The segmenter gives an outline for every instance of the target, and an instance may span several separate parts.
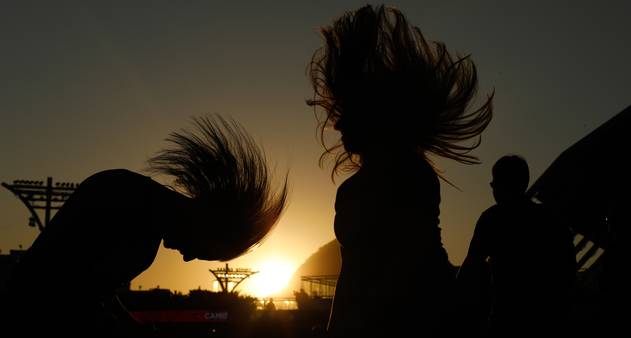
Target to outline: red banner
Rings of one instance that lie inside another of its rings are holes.
[[[204,310],[158,310],[156,311],[132,311],[131,313],[133,317],[142,323],[215,323],[228,321],[228,312],[215,312]]]

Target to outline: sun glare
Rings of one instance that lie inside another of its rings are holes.
[[[260,271],[251,277],[248,287],[251,294],[256,297],[261,298],[273,296],[286,287],[294,271],[291,265],[284,261],[277,259],[265,261],[257,270]]]

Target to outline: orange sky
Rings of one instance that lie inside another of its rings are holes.
[[[289,207],[273,233],[257,250],[231,262],[231,266],[261,269],[267,261],[281,261],[294,268],[334,236],[332,226],[335,189],[343,177],[334,184],[329,177],[329,168],[317,167],[321,149],[317,141],[314,114],[303,102],[312,95],[305,70],[313,50],[322,43],[316,30],[346,9],[357,8],[363,1],[280,2],[218,2],[214,3],[148,2],[94,5],[75,0],[72,5],[60,6],[45,2],[33,7],[22,1],[5,5],[0,15],[0,38],[4,45],[0,60],[0,130],[0,181],[52,178],[77,182],[99,170],[122,167],[141,171],[147,158],[166,144],[162,140],[173,130],[190,126],[189,117],[216,112],[239,120],[265,148],[280,174],[290,168],[291,191]],[[441,221],[443,240],[453,264],[462,262],[478,215],[493,202],[488,185],[491,164],[505,153],[519,153],[529,160],[534,180],[564,149],[630,104],[628,85],[631,72],[631,34],[627,28],[629,3],[621,1],[603,4],[574,2],[570,8],[559,3],[533,4],[457,1],[394,1],[413,23],[419,25],[428,39],[445,41],[449,49],[471,54],[478,67],[481,94],[496,89],[495,116],[477,153],[484,164],[470,167],[438,160],[446,175],[461,191],[442,184]],[[209,268],[223,265],[217,262],[183,262],[176,252],[161,249],[152,267],[133,281],[133,288],[161,287],[185,291],[213,286]],[[0,248],[3,252],[32,243],[38,231],[27,226],[28,212],[7,190],[0,191]],[[255,287],[245,283],[243,291],[254,292]]]

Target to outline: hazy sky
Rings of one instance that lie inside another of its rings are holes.
[[[313,51],[322,44],[317,29],[345,11],[366,4],[361,1],[248,1],[130,1],[93,3],[89,1],[5,1],[0,7],[0,182],[18,179],[80,181],[94,172],[110,168],[144,169],[147,158],[165,145],[164,138],[172,131],[190,126],[190,117],[215,112],[238,119],[263,146],[281,174],[288,167],[291,172],[290,205],[277,227],[261,247],[229,264],[257,269],[273,259],[295,267],[333,237],[333,205],[337,183],[330,182],[330,167],[318,168],[319,148],[313,111],[303,103],[313,94],[305,70]],[[631,4],[627,1],[393,1],[424,33],[427,39],[444,41],[450,50],[471,54],[479,73],[481,95],[495,89],[495,116],[476,152],[484,164],[472,167],[439,160],[447,178],[461,188],[462,192],[442,183],[441,221],[443,240],[453,264],[461,264],[478,215],[493,203],[488,184],[492,163],[505,153],[521,153],[531,164],[531,182],[566,148],[631,103],[631,32],[628,26]],[[221,264],[208,262],[182,263],[180,254],[162,248],[153,266],[134,281],[133,287],[162,287],[186,291],[196,287],[210,288],[212,278],[207,269]],[[0,192],[0,248],[4,251],[30,245],[38,231],[27,226],[28,212],[18,199],[3,188]]]

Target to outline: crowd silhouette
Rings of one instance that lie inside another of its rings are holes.
[[[530,177],[527,161],[518,154],[499,157],[492,169],[491,191],[496,202],[479,216],[466,258],[459,269],[451,263],[442,242],[440,222],[440,182],[451,184],[430,158],[447,158],[469,166],[480,162],[472,153],[480,144],[480,137],[493,118],[493,92],[483,97],[478,107],[472,108],[478,90],[478,74],[471,56],[451,52],[442,41],[430,41],[395,7],[367,5],[344,14],[322,28],[323,46],[314,52],[308,68],[314,96],[306,104],[321,112],[318,126],[324,151],[319,163],[333,157],[332,180],[340,173],[351,174],[338,187],[335,202],[334,232],[341,248],[342,265],[326,330],[314,330],[313,335],[331,337],[439,337],[453,335],[507,337],[544,335],[565,336],[568,332],[572,290],[575,286],[577,271],[572,230],[553,209],[531,200],[526,194]],[[173,144],[150,159],[149,172],[173,176],[174,187],[165,186],[147,176],[124,169],[102,171],[86,179],[37,238],[10,275],[2,337],[24,336],[123,336],[133,331],[133,321],[115,296],[115,291],[152,265],[161,241],[166,248],[178,250],[186,262],[194,259],[225,261],[242,255],[262,241],[280,217],[287,201],[287,178],[277,191],[272,185],[270,172],[261,149],[238,123],[218,117],[195,119],[196,132],[175,132],[167,139]],[[610,221],[612,234],[601,285],[606,294],[611,325],[620,325],[624,275],[619,238],[627,237],[625,202],[612,205]],[[400,273],[397,287],[406,292],[405,300],[383,292],[383,286],[393,283],[391,274],[380,271],[386,266]],[[331,145],[324,141],[328,128],[340,132],[339,142]],[[44,313],[37,326],[31,323],[33,312]]]

